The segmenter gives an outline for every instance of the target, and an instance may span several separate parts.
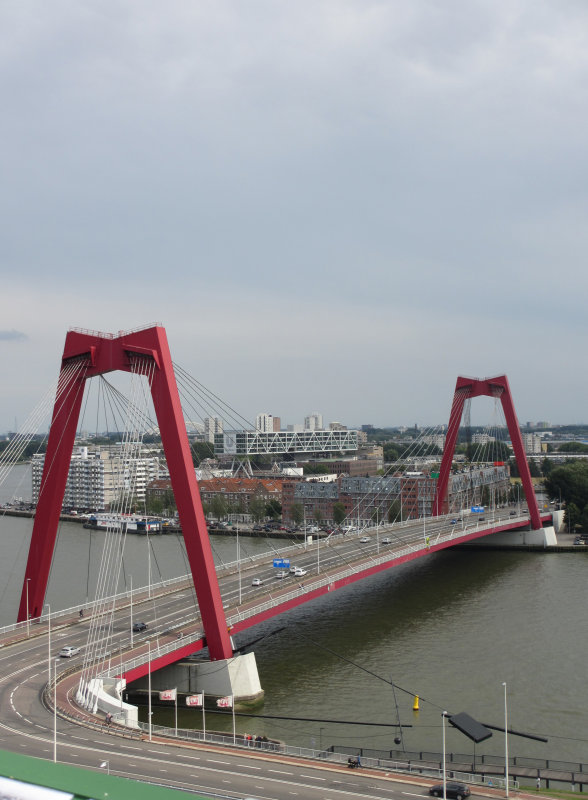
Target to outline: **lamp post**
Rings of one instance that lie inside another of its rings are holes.
[[[133,590],[132,575],[129,576],[130,580],[130,627],[131,649],[134,644],[133,629]]]
[[[509,766],[508,743],[508,722],[507,699],[507,685],[505,681],[501,684],[504,688],[504,705],[505,727],[505,796],[509,798]]]
[[[48,676],[49,684],[51,681],[51,615],[50,604],[46,603],[43,607],[47,606],[48,610]]]
[[[55,764],[57,760],[56,755],[57,757],[57,665],[59,661],[55,660],[54,665],[54,694],[53,701],[54,705],[53,726],[53,761]]]
[[[26,578],[26,611],[27,633],[27,639],[30,635],[30,626],[29,603],[29,584],[30,578]]]
[[[238,568],[238,582],[239,602],[240,606],[242,602],[242,582],[241,577],[240,554],[240,550],[239,537],[238,524],[237,522],[236,529],[237,556]]]
[[[323,748],[322,743],[322,736],[324,728],[325,727],[320,727],[319,732],[319,748],[322,753]]]
[[[445,719],[448,715],[446,711],[442,711],[442,770],[443,796],[444,800],[446,800],[446,750],[445,727]]]
[[[148,723],[149,741],[152,741],[152,719],[151,686],[151,648],[149,640],[148,642]]]

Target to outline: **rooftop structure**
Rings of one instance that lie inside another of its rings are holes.
[[[358,448],[357,431],[338,431],[307,430],[301,432],[287,431],[268,433],[262,433],[258,431],[233,431],[215,435],[214,442],[215,455],[244,455],[267,454],[302,453],[331,453],[356,451]]]

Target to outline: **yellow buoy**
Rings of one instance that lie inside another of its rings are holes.
[[[413,711],[419,711],[419,696],[417,695],[414,696]]]

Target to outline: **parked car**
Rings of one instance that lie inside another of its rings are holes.
[[[262,579],[256,578],[252,580],[252,586],[261,586],[263,583]]]
[[[467,785],[459,782],[447,781],[445,786],[447,798],[453,798],[456,800],[461,800],[471,795],[471,791]],[[438,785],[431,786],[429,790],[429,794],[435,797],[443,797],[443,784],[436,784]]]
[[[133,632],[142,632],[146,630],[147,628],[147,624],[141,621],[138,621],[133,623]]]
[[[80,648],[72,646],[65,646],[60,650],[59,655],[61,657],[66,657],[68,658],[76,655],[80,652]]]
[[[275,578],[278,579],[283,579],[288,577],[289,573],[285,570],[281,570],[275,574]]]

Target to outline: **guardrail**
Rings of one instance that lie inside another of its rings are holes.
[[[171,739],[236,747],[244,751],[250,751],[272,753],[347,766],[351,753],[334,751],[333,749],[319,750],[295,746],[272,740],[265,740],[260,737],[247,740],[243,734],[230,735],[208,732],[204,734],[202,730],[190,729],[178,729],[151,724],[151,734]],[[414,764],[408,761],[375,758],[360,756],[361,767],[387,770],[399,773],[414,774],[443,781],[443,769]],[[497,777],[489,777],[447,769],[445,777],[455,780],[479,786],[487,786],[500,789],[505,789],[505,779]],[[509,779],[508,786],[515,791],[520,787],[518,781]],[[139,722],[140,729],[145,733],[149,734],[149,723]]]

